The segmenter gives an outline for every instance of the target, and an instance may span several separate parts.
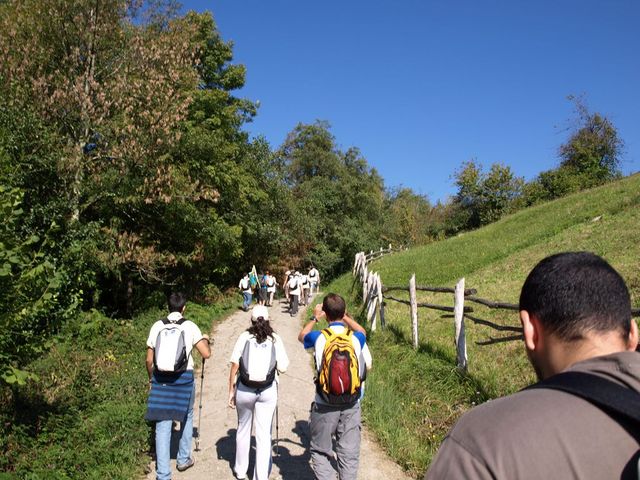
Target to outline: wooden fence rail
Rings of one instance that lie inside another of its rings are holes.
[[[476,341],[476,345],[482,346],[523,339],[521,326],[503,325],[486,320],[470,314],[475,313],[473,307],[464,305],[465,301],[476,303],[491,309],[500,309],[513,312],[519,310],[519,305],[510,303],[489,300],[476,296],[477,290],[473,288],[465,288],[465,278],[460,279],[455,287],[445,287],[417,285],[414,273],[406,285],[383,285],[380,274],[369,270],[369,263],[387,254],[404,250],[403,248],[395,249],[390,245],[387,249],[382,248],[378,251],[372,251],[368,254],[361,252],[355,255],[353,275],[362,285],[362,301],[371,330],[375,331],[379,322],[381,328],[385,328],[385,314],[386,300],[408,305],[410,309],[411,331],[411,342],[415,350],[419,347],[418,316],[418,308],[425,308],[454,314],[441,316],[454,319],[455,333],[454,340],[456,348],[457,367],[465,371],[468,367],[465,328],[465,319],[479,325],[483,325],[499,332],[509,332],[514,334],[506,336],[494,337],[490,336],[488,340]],[[452,294],[454,297],[453,306],[441,305],[417,301],[417,291]],[[392,291],[402,291],[409,292],[409,300],[389,295]],[[632,309],[632,317],[640,317],[640,308]]]
[[[416,290],[421,291],[425,291],[437,293],[455,293],[455,288],[447,287],[440,287],[424,286],[416,285]],[[409,291],[409,287],[401,286],[383,286],[383,292],[394,291]],[[475,289],[468,289],[464,291],[465,296],[475,295],[478,291]]]

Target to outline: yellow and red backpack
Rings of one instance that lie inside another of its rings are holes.
[[[316,382],[316,390],[326,403],[334,405],[345,405],[354,404],[360,397],[361,380],[359,374],[359,362],[352,342],[353,330],[347,329],[342,333],[333,332],[329,327],[320,331],[326,340]]]

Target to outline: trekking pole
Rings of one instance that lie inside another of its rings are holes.
[[[276,416],[276,455],[279,456],[279,414],[278,403],[276,403],[275,418]],[[278,389],[278,385],[276,385],[277,391]]]
[[[205,358],[202,359],[201,378],[200,393],[199,410],[198,419],[197,434],[195,435],[196,443],[195,451],[197,452],[200,451],[199,445],[200,443],[200,428],[201,422],[202,404],[203,386],[204,378],[205,362]]]

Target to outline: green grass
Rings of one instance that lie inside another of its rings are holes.
[[[475,343],[510,334],[466,321],[469,367],[467,375],[461,375],[455,368],[454,326],[452,318],[437,311],[419,309],[420,348],[416,352],[410,347],[411,337],[408,306],[388,301],[386,313],[388,329],[370,335],[369,340],[374,358],[374,367],[367,382],[364,409],[365,420],[391,455],[417,479],[423,474],[443,437],[459,415],[479,402],[516,391],[535,380],[520,340],[481,346]],[[569,250],[590,250],[606,258],[624,277],[631,291],[633,306],[640,305],[640,270],[638,264],[640,245],[637,240],[640,223],[640,174],[614,183],[519,212],[484,228],[450,239],[389,256],[370,264],[369,270],[379,271],[385,285],[408,285],[411,274],[415,272],[418,285],[452,286],[464,276],[467,288],[476,288],[480,297],[517,304],[521,285],[535,263],[550,254]],[[517,312],[495,310],[469,303],[475,310],[474,315],[498,324],[519,326]],[[357,308],[361,290],[359,284],[354,290],[352,275],[344,275],[324,289],[341,293],[349,298],[351,309]],[[426,294],[418,291],[418,300],[453,306],[452,294]],[[394,292],[394,296],[402,297],[404,292]]]
[[[34,361],[30,367],[40,378],[39,382],[0,391],[0,446],[3,450],[0,465],[0,478],[43,479],[128,479],[140,477],[149,460],[150,428],[144,420],[148,387],[145,363],[147,334],[152,324],[167,313],[160,310],[151,310],[129,321],[109,319],[97,312],[89,312],[68,325],[53,341],[53,345],[44,356]],[[237,306],[237,301],[233,300],[210,306],[188,304],[185,316],[199,325],[203,332],[208,332],[213,324]]]

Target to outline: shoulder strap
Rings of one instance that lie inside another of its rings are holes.
[[[167,325],[168,324],[182,325],[187,319],[183,317],[178,321],[176,322],[172,322],[167,318],[166,318],[162,320],[163,324]]]
[[[609,414],[616,413],[634,421],[640,424],[640,393],[599,376],[582,372],[564,372],[532,385],[525,389],[548,388],[563,391],[585,399]]]
[[[336,335],[332,332],[330,328],[329,329],[328,327],[322,330],[321,331],[321,332],[325,337],[328,341],[332,336]]]

